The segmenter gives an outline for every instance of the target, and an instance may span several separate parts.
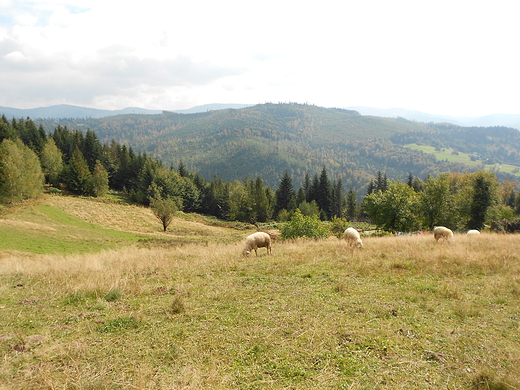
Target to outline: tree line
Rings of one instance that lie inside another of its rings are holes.
[[[158,160],[144,153],[135,153],[131,147],[113,141],[103,144],[99,141],[95,132],[75,130],[59,125],[51,132],[47,132],[28,118],[8,121],[4,115],[0,120],[0,203],[7,204],[40,195],[45,185],[78,195],[103,196],[110,190],[124,192],[133,202],[162,210],[165,206],[179,210],[210,215],[224,220],[241,221],[251,223],[288,220],[297,213],[307,216],[315,216],[322,220],[370,221],[385,230],[406,231],[431,228],[436,225],[445,225],[454,229],[481,228],[485,222],[501,219],[514,219],[520,212],[520,194],[516,189],[516,183],[510,181],[500,186],[493,173],[482,172],[442,174],[436,177],[428,176],[424,181],[410,174],[407,181],[389,180],[381,170],[369,184],[366,193],[362,198],[352,188],[345,194],[342,178],[330,179],[325,165],[318,174],[305,173],[298,189],[293,184],[293,177],[286,171],[282,174],[278,187],[274,190],[267,186],[261,177],[226,182],[216,175],[209,181],[199,174],[188,170],[181,161],[177,167],[167,167]]]

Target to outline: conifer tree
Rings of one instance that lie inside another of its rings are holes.
[[[68,190],[74,193],[85,195],[90,193],[90,182],[91,174],[87,162],[78,146],[74,151],[69,162],[65,167],[62,174],[62,180]]]
[[[375,184],[373,179],[371,179],[368,185],[367,190],[367,195],[371,194],[372,193],[376,190]]]
[[[388,181],[386,171],[384,174],[380,171],[378,171],[377,175],[377,179],[376,179],[374,191],[379,191],[379,190],[384,192],[385,191],[388,189]]]
[[[357,196],[353,188],[350,188],[350,189],[347,195],[347,203],[346,216],[349,221],[353,221],[356,219],[357,209]]]
[[[101,143],[98,140],[96,133],[92,130],[88,129],[85,135],[83,145],[81,145],[81,150],[83,155],[87,162],[90,171],[93,172],[94,168],[98,161],[103,161],[103,156]]]
[[[343,218],[343,211],[345,204],[345,199],[343,193],[343,189],[342,180],[338,178],[338,181],[332,184],[331,199],[331,217]]]
[[[470,218],[467,224],[467,229],[482,229],[486,220],[486,216],[489,208],[492,206],[496,198],[496,192],[497,184],[492,173],[490,174],[482,171],[475,174],[475,177],[473,185],[473,194],[470,206]]]
[[[331,185],[325,167],[323,167],[319,179],[316,197],[316,201],[322,212],[322,219],[330,219],[332,211]]]
[[[282,210],[292,211],[296,208],[295,201],[295,194],[291,178],[287,170],[286,170],[281,180],[278,188],[275,193],[275,208],[274,206],[275,217]]]
[[[0,141],[1,143],[4,139],[8,139],[13,141],[17,139],[18,137],[15,131],[6,118],[5,115],[2,115],[2,119],[0,121]]]

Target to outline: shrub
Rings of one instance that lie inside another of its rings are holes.
[[[281,228],[282,239],[295,239],[301,237],[311,238],[315,239],[326,238],[329,236],[329,229],[326,223],[320,221],[317,215],[311,216],[304,216],[299,209],[296,209],[294,214],[291,218],[289,222],[285,223]]]
[[[345,218],[343,218],[333,217],[333,218],[329,226],[330,232],[335,236],[340,239],[343,237],[344,232],[350,225]]]
[[[509,220],[503,219],[501,220],[492,222],[490,226],[490,229],[497,232],[511,233],[515,233],[520,232],[520,219],[514,220]]]

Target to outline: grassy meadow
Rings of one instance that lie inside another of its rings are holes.
[[[440,161],[446,160],[446,161],[466,164],[471,167],[478,167],[478,168],[490,171],[508,173],[516,176],[520,176],[519,166],[507,164],[501,164],[485,165],[480,161],[475,161],[471,160],[470,155],[462,152],[457,152],[456,154],[452,154],[454,150],[450,148],[443,148],[438,152],[435,147],[426,145],[419,145],[414,143],[405,145],[403,146],[406,148],[422,151],[429,154],[433,154]]]
[[[270,257],[262,247],[258,256],[241,257],[242,240],[253,230],[238,230],[188,214],[176,219],[166,233],[148,209],[115,202],[45,195],[42,199],[1,211],[0,220],[0,389],[442,389],[520,389],[520,235],[483,234],[475,238],[457,234],[453,243],[436,243],[432,235],[364,237],[364,250],[352,250],[336,237],[318,241],[275,242]],[[17,244],[5,243],[12,238]]]

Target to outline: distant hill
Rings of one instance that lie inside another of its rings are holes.
[[[25,118],[29,117],[34,120],[37,119],[54,119],[71,118],[75,119],[80,118],[84,119],[89,118],[99,118],[103,117],[127,114],[158,114],[162,112],[159,110],[148,110],[140,108],[127,108],[120,110],[103,110],[76,106],[63,104],[46,107],[27,109],[21,109],[5,107],[0,107],[0,115],[5,115],[8,119],[15,118]]]
[[[21,109],[6,107],[0,107],[0,115],[5,115],[8,119],[15,118],[25,118],[29,117],[33,119],[55,119],[70,118],[74,119],[99,118],[113,116],[117,115],[134,114],[152,115],[162,113],[162,110],[151,110],[134,107],[125,108],[120,110],[105,110],[62,104],[64,105],[58,105],[29,109]],[[229,108],[241,108],[249,106],[244,104],[209,104],[182,110],[176,110],[171,112],[186,113],[196,113]]]
[[[227,181],[260,177],[274,189],[286,169],[298,186],[306,174],[319,173],[324,165],[332,178],[341,178],[346,187],[362,191],[379,170],[386,172],[389,178],[405,180],[409,172],[421,178],[429,174],[435,175],[441,172],[472,170],[478,169],[461,163],[437,160],[434,155],[404,146],[416,142],[435,147],[452,148],[468,154],[473,153],[475,158],[520,165],[520,131],[506,128],[466,128],[454,125],[422,123],[401,117],[389,118],[362,115],[354,110],[326,108],[304,104],[261,104],[237,109],[230,108],[186,114],[165,111],[159,114],[131,114],[75,120],[69,119],[41,121],[49,132],[59,124],[71,128],[94,130],[102,142],[116,141],[130,146],[137,152],[144,152],[159,159],[166,165],[175,167],[182,161],[185,166],[209,179],[216,175]]]
[[[478,117],[458,117],[437,115],[399,108],[382,109],[362,106],[352,106],[345,109],[356,111],[362,115],[383,117],[388,118],[401,118],[424,123],[450,123],[462,126],[482,126],[486,127],[495,126],[502,126],[516,128],[520,130],[520,115],[512,114],[496,114]],[[130,107],[119,110],[105,110],[69,105],[64,104],[52,106],[29,109],[22,109],[7,107],[0,107],[0,115],[6,115],[7,119],[15,118],[50,119],[71,118],[75,119],[100,118],[118,115],[133,114],[153,115],[162,113],[163,110],[152,110],[134,107]],[[208,104],[180,110],[167,110],[170,112],[189,114],[228,109],[238,109],[253,106],[250,104],[217,104]]]
[[[459,117],[436,115],[410,110],[399,108],[382,109],[369,107],[357,106],[347,107],[347,109],[355,110],[364,115],[393,118],[401,117],[410,120],[426,123],[449,123],[464,126],[481,126],[485,127],[496,126],[502,126],[515,128],[520,130],[520,114],[498,114],[476,117]]]

